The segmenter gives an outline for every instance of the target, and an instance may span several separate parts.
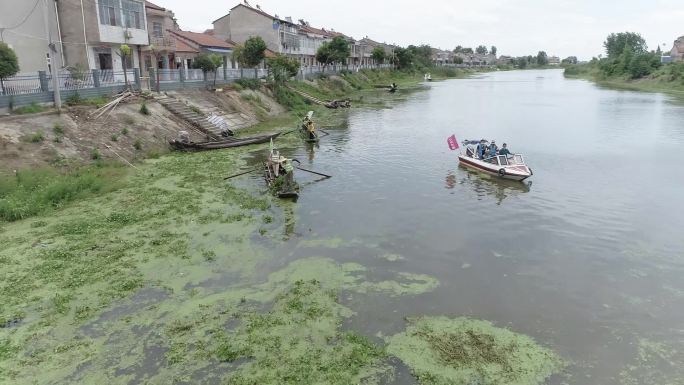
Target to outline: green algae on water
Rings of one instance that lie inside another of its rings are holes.
[[[619,376],[621,385],[636,385],[647,384],[670,385],[679,385],[683,383],[684,379],[684,352],[669,341],[665,342],[656,341],[649,339],[643,338],[638,341],[637,356],[633,363],[624,367],[621,371]]]
[[[494,385],[535,385],[544,383],[546,378],[562,369],[564,363],[554,352],[539,345],[528,336],[515,333],[507,329],[495,327],[491,322],[466,318],[424,317],[410,320],[406,331],[388,338],[388,353],[401,359],[412,371],[421,385],[467,385],[471,384]]]

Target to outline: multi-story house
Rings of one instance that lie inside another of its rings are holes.
[[[301,54],[301,44],[298,27],[290,17],[281,18],[277,15],[271,15],[262,10],[259,6],[253,7],[246,2],[237,5],[231,9],[229,13],[213,22],[214,30],[213,35],[221,39],[242,44],[252,36],[260,36],[266,44],[268,49],[276,53],[298,58]]]
[[[146,0],[145,5],[147,20],[147,27],[149,39],[149,45],[142,48],[143,58],[143,72],[146,73],[150,67],[154,67],[160,69],[176,69],[177,63],[183,60],[177,56],[177,39],[168,31],[176,31],[180,29],[177,23],[173,12],[150,2]],[[187,50],[186,46],[180,48]]]
[[[131,49],[132,53],[127,59],[127,68],[139,67],[143,47],[149,44],[145,6],[142,0],[60,0],[55,3],[57,7],[57,16],[60,27],[64,51],[65,61],[68,66],[81,66],[93,69],[121,71],[123,67],[121,57],[118,53],[120,45],[127,44]]]

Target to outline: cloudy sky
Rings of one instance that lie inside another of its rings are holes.
[[[424,43],[449,50],[458,45],[474,47],[481,44],[498,46],[499,54],[518,56],[532,54],[544,49],[550,55],[565,57],[574,55],[586,60],[603,53],[602,43],[610,32],[632,31],[641,33],[651,49],[664,44],[669,51],[675,38],[684,35],[684,0],[440,0],[396,0],[392,1],[348,0],[341,1],[303,0],[278,1],[274,0],[248,0],[252,5],[259,4],[265,11],[282,17],[291,16],[295,21],[302,18],[310,22],[312,26],[331,28],[357,38],[368,36],[378,41],[403,45]],[[211,22],[227,13],[239,1],[223,0],[151,0],[155,4],[174,10],[183,30],[201,31],[211,27]]]

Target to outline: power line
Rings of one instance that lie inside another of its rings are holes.
[[[24,18],[21,22],[14,26],[10,27],[3,27],[0,29],[5,30],[10,30],[15,29],[19,27],[24,24],[33,13],[36,9],[38,5],[40,2],[40,0],[36,0],[36,1],[31,10]]]

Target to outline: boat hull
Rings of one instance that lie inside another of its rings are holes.
[[[169,142],[170,146],[174,149],[182,151],[201,151],[236,147],[254,144],[259,144],[269,142],[269,141],[278,137],[280,133],[265,135],[245,138],[232,138],[219,141],[194,143],[196,142],[185,143],[175,140]]]
[[[493,176],[494,176],[504,179],[518,181],[522,181],[532,176],[532,172],[525,166],[502,166],[496,165],[477,159],[469,157],[465,155],[459,155],[459,161],[461,165],[470,169]]]

